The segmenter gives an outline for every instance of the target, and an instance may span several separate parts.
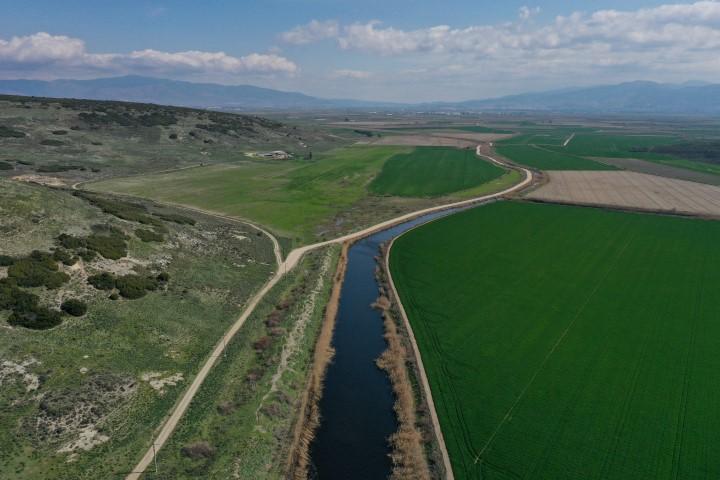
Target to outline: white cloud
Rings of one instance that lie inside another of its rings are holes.
[[[365,79],[369,78],[372,76],[371,72],[361,70],[345,69],[340,69],[332,72],[332,78]]]
[[[455,53],[471,53],[483,55],[504,55],[508,53],[521,51],[534,52],[544,49],[581,48],[596,43],[602,43],[618,50],[627,50],[637,48],[670,46],[687,49],[717,49],[720,45],[720,2],[704,1],[688,5],[666,5],[654,8],[634,11],[601,10],[591,14],[575,13],[568,16],[558,16],[552,24],[541,26],[528,25],[522,22],[454,28],[444,25],[409,31],[382,27],[378,21],[346,26],[338,37],[339,46],[344,49],[355,49],[389,55],[418,52]],[[536,11],[523,6],[519,16],[521,20],[528,20]]]
[[[718,57],[720,46],[720,2],[704,0],[689,4],[670,4],[630,11],[602,10],[589,13],[576,12],[542,24],[530,20],[539,12],[539,8],[521,7],[517,21],[455,28],[448,25],[439,25],[412,30],[398,29],[375,21],[338,26],[334,21],[312,23],[291,31],[304,43],[333,36],[342,50],[353,50],[385,56],[403,56],[406,61],[426,62],[434,57],[436,65],[444,62],[482,64],[486,70],[511,71],[523,75],[545,75],[563,70],[589,73],[605,68],[632,68],[638,71],[678,71],[683,68],[691,76],[693,71],[707,72],[710,67],[717,73]],[[311,25],[333,25],[333,29],[326,29],[322,35],[299,34],[312,31]]]
[[[0,60],[22,63],[40,63],[50,61],[70,61],[85,55],[85,46],[83,41],[65,36],[52,36],[47,33],[43,32],[23,37],[14,37],[7,41],[0,38]]]
[[[336,37],[339,32],[339,27],[338,22],[334,20],[323,21],[311,20],[308,24],[295,27],[291,30],[281,34],[282,41],[292,44],[300,45],[310,43],[325,39]]]
[[[253,53],[245,56],[235,57],[222,52],[185,51],[181,52],[166,52],[150,49],[134,51],[127,53],[89,53],[82,40],[65,36],[57,36],[41,32],[28,36],[14,37],[9,40],[0,39],[0,60],[8,70],[21,71],[63,69],[81,69],[128,73],[157,72],[164,73],[233,74],[268,74],[272,73],[293,74],[298,70],[297,65],[286,58],[276,54],[265,54]]]
[[[521,20],[528,20],[533,17],[539,14],[541,10],[540,7],[531,8],[527,6],[522,6],[519,10],[518,15]]]

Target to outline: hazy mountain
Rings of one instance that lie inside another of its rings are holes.
[[[295,92],[287,92],[247,85],[230,86],[206,83],[196,83],[137,76],[125,76],[88,80],[60,80],[48,81],[26,80],[0,80],[0,93],[7,94],[63,98],[78,98],[98,100],[111,100],[128,101],[192,107],[217,107],[247,109],[303,109],[326,108],[346,108],[376,106],[381,104],[350,100],[336,100],[322,99]]]
[[[481,110],[550,111],[586,113],[641,113],[674,114],[720,114],[720,85],[697,82],[688,82],[678,85],[638,81],[615,85],[568,89],[536,93],[530,93],[483,100],[473,100],[442,105],[451,108],[469,110]]]
[[[266,109],[308,109],[377,108],[418,110],[519,111],[548,111],[582,113],[704,114],[711,115],[720,114],[720,84],[709,84],[691,81],[676,85],[641,81],[612,85],[581,88],[572,88],[536,93],[528,93],[491,99],[417,104],[406,104],[337,99],[323,99],[296,92],[287,92],[247,85],[230,86],[206,83],[199,83],[135,76],[125,76],[90,80],[61,80],[47,81],[25,80],[0,80],[0,93],[32,96],[130,101],[194,107],[215,107],[251,110]]]

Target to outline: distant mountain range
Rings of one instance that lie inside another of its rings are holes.
[[[283,109],[373,109],[455,111],[545,111],[577,113],[693,114],[720,115],[720,84],[707,84],[699,82],[689,82],[677,85],[642,81],[603,86],[576,88],[508,96],[498,98],[457,102],[437,102],[418,104],[407,104],[339,99],[325,99],[294,92],[287,92],[247,85],[230,86],[206,83],[197,83],[137,76],[125,76],[90,80],[59,80],[49,81],[27,80],[0,80],[0,93],[33,96],[129,101],[195,107],[211,107],[244,110]]]
[[[312,109],[335,108],[360,108],[370,106],[391,106],[389,104],[351,100],[334,100],[318,98],[295,92],[288,92],[247,85],[230,86],[207,83],[197,83],[138,76],[124,76],[87,80],[57,80],[49,81],[27,80],[0,80],[0,94],[64,98],[79,98],[97,100],[113,100],[193,107],[205,107],[234,108],[250,110],[259,109]]]
[[[529,93],[492,99],[468,101],[435,105],[466,110],[509,111],[549,111],[583,113],[627,113],[650,114],[694,114],[715,115],[720,114],[720,84],[705,84],[698,82],[689,82],[679,85],[640,81],[614,85],[567,89],[537,93]]]

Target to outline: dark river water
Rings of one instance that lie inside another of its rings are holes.
[[[387,347],[384,337],[384,328],[381,313],[370,306],[377,298],[379,287],[374,274],[379,245],[419,224],[457,212],[457,210],[448,210],[423,216],[380,232],[355,243],[350,249],[333,339],[335,356],[327,371],[322,398],[320,402],[321,422],[310,450],[312,465],[311,478],[319,480],[370,480],[387,478],[391,471],[390,451],[388,437],[397,430],[397,420],[393,410],[394,396],[389,378],[374,362]]]

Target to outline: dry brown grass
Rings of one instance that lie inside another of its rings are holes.
[[[394,407],[399,425],[398,431],[389,438],[392,448],[391,458],[393,462],[391,480],[429,480],[431,477],[424,450],[423,436],[417,426],[416,406],[414,394],[406,368],[407,353],[393,317],[389,310],[390,301],[382,295],[375,304],[387,306],[383,311],[384,324],[386,332],[385,337],[388,344],[388,348],[377,361],[378,367],[386,371],[391,380],[396,399]]]
[[[293,433],[293,438],[288,459],[286,479],[304,480],[308,478],[310,461],[309,452],[310,446],[314,438],[320,420],[319,403],[322,394],[324,378],[329,364],[334,355],[332,340],[342,287],[347,265],[347,259],[350,243],[343,244],[336,272],[333,279],[333,286],[329,300],[325,310],[325,317],[316,343],[312,369],[310,371],[306,389],[301,400],[300,411]]]

